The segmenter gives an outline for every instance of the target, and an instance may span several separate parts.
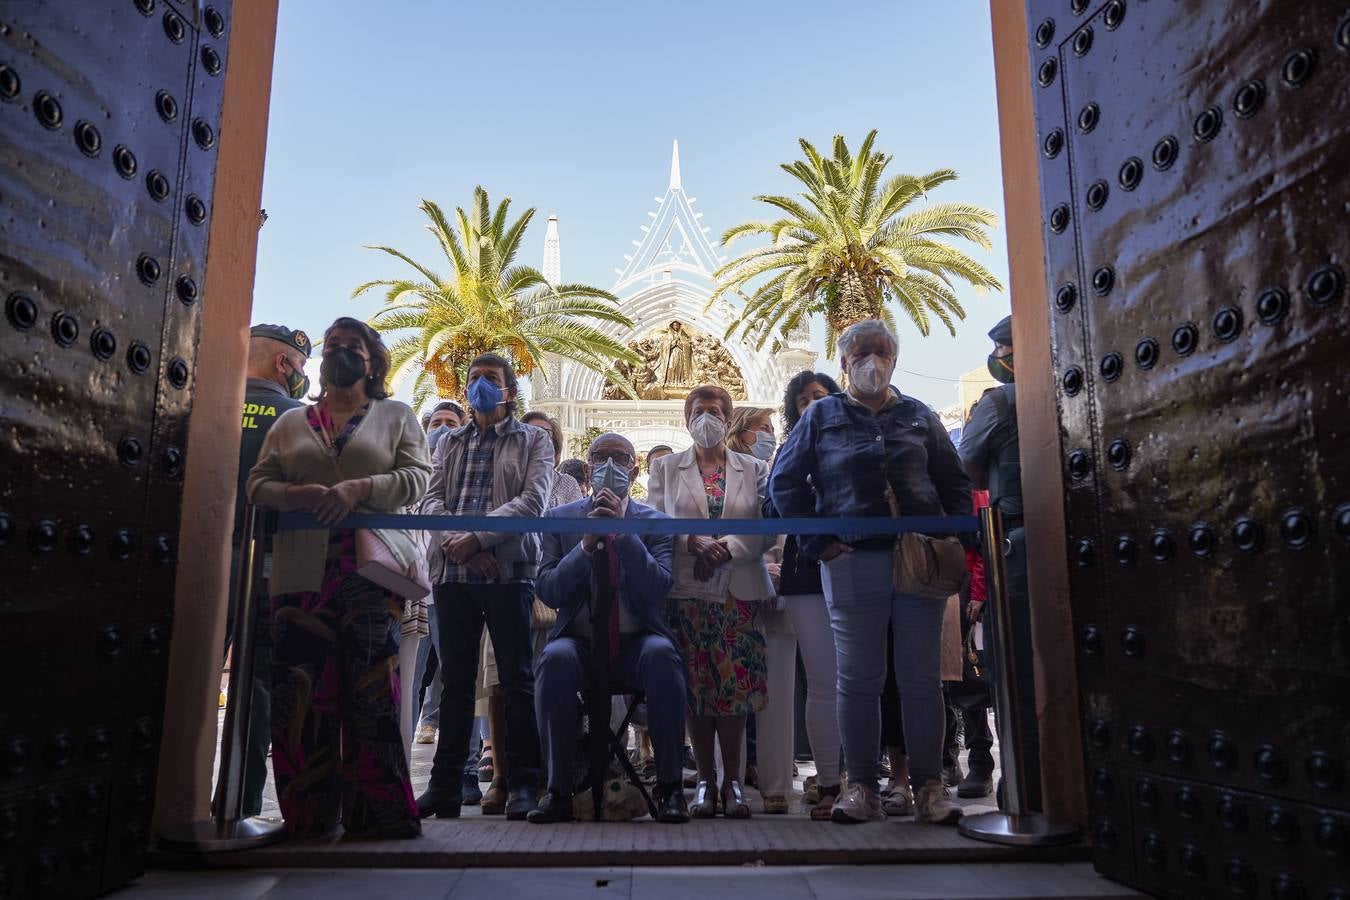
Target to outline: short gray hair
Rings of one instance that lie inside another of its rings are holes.
[[[839,338],[837,344],[840,354],[846,358],[850,358],[854,347],[866,338],[884,337],[889,343],[893,352],[898,352],[898,337],[879,319],[866,319],[858,322],[848,327]]]

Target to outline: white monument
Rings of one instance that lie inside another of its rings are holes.
[[[622,369],[641,397],[635,401],[597,373],[551,356],[545,362],[547,377],[533,377],[530,408],[544,410],[561,422],[569,440],[593,428],[618,431],[633,441],[639,452],[664,443],[680,451],[691,444],[683,423],[683,399],[690,388],[709,382],[726,387],[738,403],[778,409],[788,378],[814,365],[817,355],[811,348],[805,321],[784,340],[770,340],[762,352],[738,337],[722,339],[737,310],[725,299],[704,310],[713,288],[712,273],[725,261],[709,240],[710,229],[699,224],[702,214],[694,212],[695,199],[687,196],[682,186],[678,142],[673,145],[669,185],[634,247],[611,290],[619,298],[622,312],[635,324],[632,329],[604,322],[597,328],[637,351],[643,362]],[[542,274],[554,284],[561,281],[561,256],[557,216],[548,218]]]

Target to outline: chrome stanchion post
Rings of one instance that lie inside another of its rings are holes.
[[[232,663],[227,695],[227,706],[222,730],[220,763],[211,820],[193,822],[168,829],[159,835],[159,844],[163,849],[196,852],[215,852],[244,849],[273,843],[285,837],[281,822],[242,815],[244,780],[253,690],[253,664],[257,619],[254,588],[259,564],[259,527],[263,517],[255,506],[249,505],[244,509],[238,567],[234,577],[236,603],[232,637]]]
[[[959,823],[959,832],[966,837],[1002,844],[1024,846],[1042,846],[1070,843],[1079,839],[1080,831],[1073,823],[1024,810],[1024,777],[1027,766],[1033,763],[1025,758],[1022,742],[1018,739],[1019,707],[1024,700],[1018,693],[1013,656],[1012,610],[1009,605],[1005,551],[1006,538],[1001,510],[991,506],[980,511],[981,529],[986,570],[987,601],[984,608],[986,645],[992,645],[993,696],[997,720],[1004,799],[1003,810],[966,817]]]

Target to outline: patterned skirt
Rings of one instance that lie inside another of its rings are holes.
[[[760,601],[743,601],[729,595],[722,603],[700,599],[669,599],[668,604],[669,624],[677,639],[685,661],[688,711],[694,716],[733,716],[746,715],[762,708],[768,700],[766,652],[766,640],[759,622]]]

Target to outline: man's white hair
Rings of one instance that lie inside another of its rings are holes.
[[[848,327],[839,338],[837,343],[840,354],[845,358],[851,358],[853,349],[865,339],[883,336],[889,343],[893,353],[898,352],[898,337],[879,319],[866,319],[858,322]]]

